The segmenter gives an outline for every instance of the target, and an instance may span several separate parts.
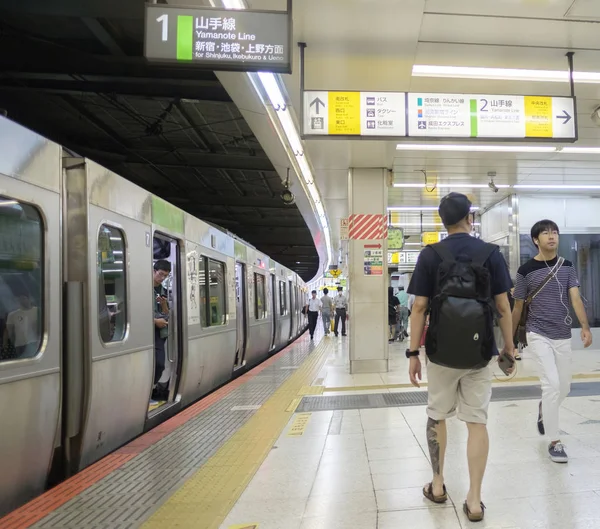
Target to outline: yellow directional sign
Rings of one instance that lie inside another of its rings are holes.
[[[334,135],[359,135],[361,131],[360,106],[360,92],[329,92],[328,97],[328,114],[329,134]]]
[[[524,96],[525,119],[526,137],[544,137],[553,138],[553,124],[552,97],[542,97]]]
[[[427,245],[434,244],[440,241],[440,236],[438,232],[425,232],[423,233],[422,234],[422,243],[423,245]]]

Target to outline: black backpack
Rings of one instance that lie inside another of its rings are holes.
[[[430,319],[425,344],[427,354],[431,362],[447,367],[461,369],[473,369],[485,367],[492,358],[494,349],[494,335],[493,328],[495,313],[495,306],[492,299],[490,273],[484,265],[497,246],[485,243],[471,261],[457,261],[444,243],[444,241],[430,246],[442,260],[437,273],[435,292],[430,304]]]

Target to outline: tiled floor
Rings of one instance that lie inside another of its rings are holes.
[[[391,529],[403,528],[434,529],[458,528],[471,526],[460,509],[468,488],[466,456],[466,427],[457,420],[449,420],[446,481],[451,500],[445,507],[431,504],[422,497],[421,488],[431,477],[425,435],[426,414],[423,407],[313,413],[303,436],[289,437],[289,425],[220,529],[227,529],[233,525],[258,523],[260,529],[334,529],[338,528]],[[600,399],[569,398],[561,418],[570,459],[569,465],[557,465],[547,459],[545,442],[539,438],[535,426],[537,402],[492,403],[490,411],[490,457],[484,485],[484,501],[487,505],[486,520],[478,527],[511,529],[551,528],[600,528],[600,434],[597,424],[590,422],[600,419]],[[341,428],[331,434],[333,414],[341,415]]]
[[[384,529],[458,529],[472,526],[461,510],[468,488],[468,473],[466,457],[467,430],[456,418],[448,422],[448,444],[445,475],[450,501],[441,506],[431,504],[422,497],[422,486],[432,478],[425,435],[426,416],[424,406],[413,407],[313,412],[302,436],[289,436],[293,417],[251,482],[222,525],[220,529],[256,524],[261,529],[335,529],[339,528]],[[545,442],[536,429],[537,401],[493,402],[490,407],[490,453],[484,486],[484,501],[487,507],[485,522],[475,527],[506,529],[600,529],[600,397],[568,398],[561,412],[561,425],[571,462],[567,465],[557,465],[548,460]],[[348,375],[347,342],[339,340],[317,378],[325,388],[325,394],[335,394],[335,387],[354,386],[356,390],[344,389],[344,394],[411,390],[406,388],[382,388],[363,391],[359,387],[408,383],[405,345],[391,345],[390,374]],[[576,352],[573,373],[592,375],[600,368],[599,351]],[[526,356],[519,366],[518,378],[535,376],[535,368]]]
[[[337,340],[339,345],[335,353],[331,355],[318,377],[325,387],[325,394],[333,392],[338,388],[356,387],[356,391],[361,391],[361,386],[388,385],[405,385],[410,383],[408,376],[408,362],[404,354],[407,347],[407,342],[401,343],[397,342],[389,346],[390,354],[390,370],[386,373],[362,374],[349,374],[349,362],[346,339],[327,337],[326,340]],[[596,374],[600,380],[600,350],[577,351],[573,354],[573,374]],[[525,348],[522,361],[517,364],[517,372],[514,379],[536,376],[536,367],[534,362],[528,355]],[[506,383],[506,378],[499,369],[495,366],[496,383],[501,384]],[[395,388],[371,389],[365,391],[381,393],[383,391],[404,391],[409,388]],[[535,382],[519,381],[520,385]],[[426,371],[423,379],[426,383]]]

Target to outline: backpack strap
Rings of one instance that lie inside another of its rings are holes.
[[[444,243],[440,242],[428,246],[438,255],[443,262],[447,262],[451,263],[456,261],[455,257],[450,251]]]
[[[485,243],[480,252],[478,252],[472,260],[472,264],[483,267],[491,255],[498,247],[497,245],[489,243]]]

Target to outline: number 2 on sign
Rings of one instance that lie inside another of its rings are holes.
[[[488,111],[487,107],[488,105],[488,101],[485,99],[481,99],[482,106],[480,110],[482,112],[486,112]]]
[[[162,23],[162,41],[165,42],[168,40],[168,14],[164,14],[162,15],[156,19],[157,22]]]

